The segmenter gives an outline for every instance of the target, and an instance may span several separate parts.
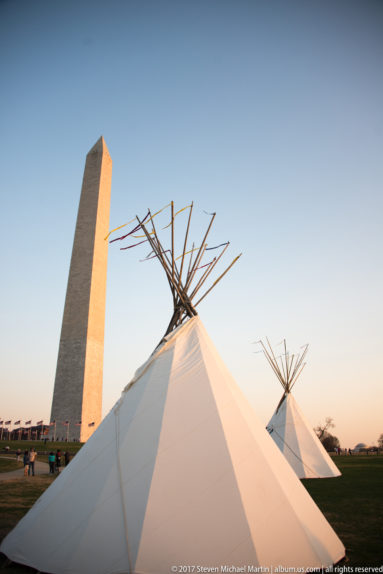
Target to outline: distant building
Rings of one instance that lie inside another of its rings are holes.
[[[360,452],[366,450],[368,450],[373,447],[371,447],[364,443],[359,443],[354,447],[353,451],[356,452]]]

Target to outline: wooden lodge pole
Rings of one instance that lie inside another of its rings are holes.
[[[184,261],[187,245],[188,236],[189,232],[191,218],[192,214],[193,206],[193,202],[192,202],[190,207],[188,221],[187,226],[184,243],[182,258],[181,262],[180,273],[179,282],[178,286],[181,287]]]
[[[209,266],[206,271],[202,276],[194,289],[190,296],[191,301],[195,295],[205,282],[208,277],[212,271],[229,246],[229,241],[222,251],[220,255],[212,261],[212,265]]]
[[[207,295],[218,283],[231,268],[238,260],[241,257],[242,253],[241,254],[237,256],[227,268],[218,278],[205,293],[198,301],[195,305],[195,308]]]
[[[205,249],[206,247],[206,240],[211,228],[213,222],[216,215],[216,213],[215,212],[212,216],[212,217],[200,247],[187,280],[185,286],[185,290],[187,290],[194,276],[196,267],[198,266],[197,264],[200,260],[201,251]]]

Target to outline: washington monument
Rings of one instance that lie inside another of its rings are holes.
[[[52,405],[50,437],[54,435],[60,440],[64,438],[86,441],[101,422],[105,312],[108,242],[104,240],[109,230],[109,220],[112,166],[112,161],[102,136],[87,155],[72,252],[61,332]]]

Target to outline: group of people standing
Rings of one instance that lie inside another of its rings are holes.
[[[48,458],[49,466],[49,470],[50,474],[54,474],[56,472],[60,472],[62,464],[62,455],[60,450],[58,449],[55,454],[52,450],[49,454]],[[70,454],[67,450],[64,454],[64,465],[66,466],[69,464],[70,460]]]
[[[62,457],[61,451],[58,448],[55,454],[52,450],[48,455],[49,469],[50,474],[54,474],[56,472],[60,472],[63,460],[65,466],[69,465],[70,459],[70,454],[67,450]],[[37,453],[33,447],[29,451],[25,450],[23,457],[24,471],[25,476],[35,475],[35,464],[37,457]],[[20,460],[21,452],[19,448],[16,454],[17,454],[17,460]]]
[[[23,457],[24,470],[24,474],[25,476],[30,475],[34,476],[35,474],[35,462],[37,457],[37,453],[33,447],[29,450],[25,450]],[[20,453],[18,449],[17,454],[17,459],[19,460]]]

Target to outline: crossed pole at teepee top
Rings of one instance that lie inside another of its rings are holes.
[[[302,347],[303,351],[300,353],[291,355],[287,350],[285,338],[283,341],[284,353],[277,358],[270,343],[266,336],[266,344],[261,340],[257,341],[262,347],[262,351],[281,384],[284,390],[283,395],[277,407],[276,411],[278,411],[280,406],[291,391],[306,364],[304,360],[308,350],[308,343]]]
[[[193,202],[189,207],[189,213],[183,246],[182,255],[176,258],[175,253],[174,222],[175,218],[174,209],[174,202],[171,201],[171,224],[166,227],[171,227],[171,247],[168,251],[164,249],[159,237],[154,221],[156,212],[153,216],[149,208],[147,216],[143,220],[136,216],[138,224],[133,231],[135,232],[142,229],[154,255],[161,264],[165,272],[172,294],[174,307],[172,316],[164,336],[165,337],[187,318],[197,315],[196,308],[238,260],[242,253],[237,256],[225,270],[199,298],[194,302],[201,289],[230,244],[229,242],[222,244],[223,248],[220,254],[204,266],[203,258],[208,250],[213,248],[208,248],[207,239],[217,213],[212,213],[206,232],[199,247],[195,248],[193,242],[192,249],[188,250],[188,243],[191,219],[193,208]],[[200,277],[196,280],[196,272],[205,267]],[[118,239],[123,239],[133,233],[131,232]],[[181,259],[180,266],[177,265],[177,259]],[[187,254],[191,255],[187,264]],[[151,223],[151,229],[147,228]],[[109,237],[110,233],[105,239]]]
[[[197,270],[203,268],[201,264],[207,248],[207,238],[212,226],[216,213],[212,214],[210,221],[199,248],[192,248],[185,278],[183,277],[185,258],[187,254],[187,244],[193,205],[191,204],[182,252],[180,269],[178,269],[175,256],[174,229],[174,204],[172,200],[171,205],[171,243],[170,258],[164,249],[159,238],[151,213],[149,208],[149,221],[153,227],[149,232],[146,224],[137,217],[138,222],[142,229],[154,253],[164,269],[172,292],[174,309],[172,317],[164,336],[168,334],[185,320],[185,318],[197,315],[196,308],[207,295],[217,284],[235,263],[242,254],[238,255],[224,271],[194,304],[193,301],[229,245],[228,241],[220,255],[206,265],[206,269],[193,287],[193,282]]]

